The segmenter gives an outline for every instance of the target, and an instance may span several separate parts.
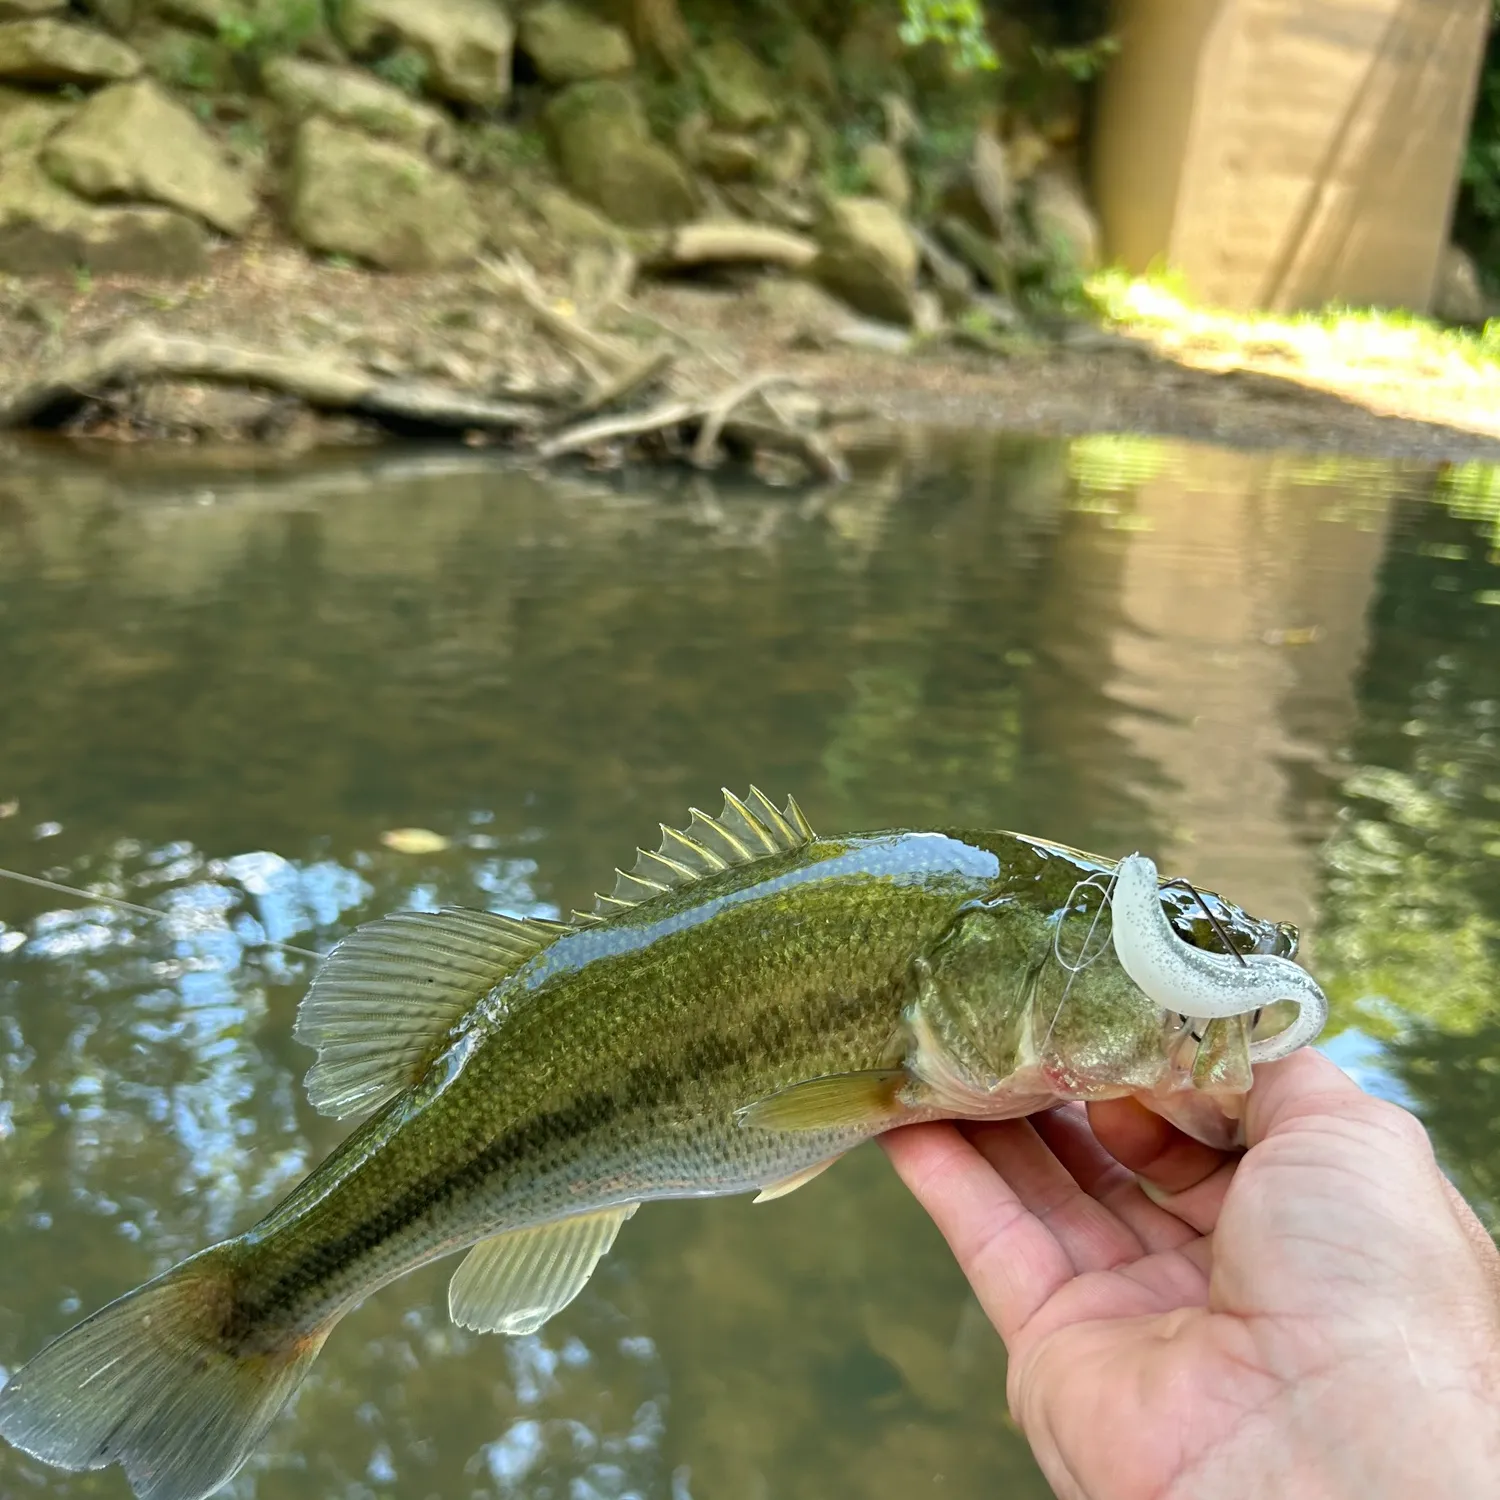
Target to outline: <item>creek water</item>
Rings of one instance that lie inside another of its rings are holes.
[[[405,451],[289,467],[26,447],[0,453],[0,865],[130,899],[161,919],[0,881],[0,1372],[87,1312],[193,1250],[251,1223],[338,1140],[342,1128],[306,1107],[292,1017],[311,965],[266,940],[320,951],[359,923],[396,908],[456,903],[551,915],[587,900],[656,828],[749,783],[796,796],[820,831],[939,825],[1013,827],[1113,855],[1136,849],[1265,916],[1304,925],[1306,958],[1333,998],[1325,1049],[1367,1085],[1420,1110],[1453,1177],[1495,1224],[1500,1192],[1500,473],[1093,438],[1069,443],[918,431],[862,456],[856,484],[814,495],[640,476],[538,478],[474,456]],[[239,1497],[807,1500],[1049,1494],[1004,1408],[1004,1354],[936,1235],[873,1147],[788,1199],[648,1205],[578,1301],[534,1338],[472,1337],[448,1325],[443,1265],[382,1290],[340,1324],[296,1403],[231,1489]],[[67,1476],[0,1450],[0,1494],[126,1497],[119,1471]]]

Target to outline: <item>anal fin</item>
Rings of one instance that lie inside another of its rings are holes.
[[[736,1111],[736,1121],[742,1126],[794,1132],[870,1127],[874,1132],[897,1125],[910,1111],[901,1094],[910,1080],[903,1069],[886,1070],[830,1075],[790,1086]]]
[[[610,1250],[621,1226],[640,1206],[633,1203],[503,1233],[481,1242],[471,1250],[449,1283],[449,1311],[454,1324],[477,1331],[519,1335],[533,1333],[578,1296],[603,1256]]]
[[[752,1201],[757,1204],[774,1201],[790,1194],[814,1180],[839,1160],[839,1156],[834,1156],[813,1165],[776,1182],[765,1185]]]

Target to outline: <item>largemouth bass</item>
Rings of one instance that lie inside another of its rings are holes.
[[[1066,1101],[1136,1095],[1204,1140],[1228,1143],[1269,1019],[1243,1013],[1178,1014],[1133,981],[1110,942],[1113,862],[1018,834],[904,830],[818,839],[792,800],[781,811],[755,789],[664,838],[588,912],[565,924],[470,911],[396,914],[361,928],[332,950],[300,1007],[296,1034],[318,1052],[307,1079],[310,1101],[328,1115],[369,1117],[262,1221],[104,1308],[50,1344],[0,1390],[0,1437],[45,1461],[75,1471],[120,1463],[142,1500],[198,1500],[229,1480],[252,1451],[344,1312],[375,1289],[436,1258],[469,1249],[450,1286],[450,1312],[460,1326],[514,1334],[535,1330],[577,1295],[623,1224],[645,1200],[753,1192],[770,1200],[802,1186],[852,1147],[889,1128],[929,1118],[1013,1118]],[[1220,984],[1216,968],[1185,964],[1184,951],[1216,952],[1221,966],[1295,954],[1296,929],[1260,920],[1216,896],[1158,886],[1154,866],[1136,856],[1129,865],[1137,978],[1178,971],[1182,1004]],[[1277,994],[1264,963],[1253,1006]]]

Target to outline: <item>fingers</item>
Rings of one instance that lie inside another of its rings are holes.
[[[1009,1344],[1044,1304],[1076,1274],[1071,1259],[1050,1229],[1027,1209],[1012,1188],[972,1143],[949,1123],[908,1126],[880,1137],[899,1175],[934,1220],[1001,1336]]]
[[[1135,1174],[1151,1203],[1190,1227],[1189,1235],[1210,1233],[1216,1224],[1237,1158],[1196,1141],[1134,1099],[1124,1099],[1089,1105],[1089,1121],[1101,1145],[1123,1166]]]
[[[1085,1193],[1095,1199],[1128,1228],[1149,1254],[1177,1249],[1197,1237],[1196,1231],[1148,1198],[1136,1176],[1101,1144],[1082,1105],[1071,1105],[1032,1118],[1038,1134]]]
[[[1021,1204],[1051,1230],[1078,1273],[1111,1269],[1139,1257],[1145,1249],[1139,1237],[1114,1213],[1082,1187],[1078,1179],[1053,1149],[1054,1142],[1063,1146],[1095,1180],[1109,1167],[1107,1157],[1102,1164],[1092,1158],[1086,1123],[1080,1118],[1066,1119],[1062,1110],[1024,1120],[966,1125],[960,1130],[1009,1184]]]
[[[1249,1095],[1245,1133],[1250,1146],[1310,1115],[1346,1114],[1352,1105],[1370,1099],[1337,1065],[1308,1047],[1288,1058],[1256,1068],[1255,1084]]]

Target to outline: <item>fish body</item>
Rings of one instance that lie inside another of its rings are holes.
[[[329,1114],[374,1112],[262,1222],[113,1304],[51,1344],[0,1392],[0,1436],[50,1462],[79,1469],[120,1461],[143,1500],[198,1500],[241,1465],[342,1314],[374,1289],[437,1257],[474,1246],[450,1285],[450,1312],[465,1327],[530,1332],[575,1296],[636,1206],[652,1199],[793,1191],[853,1146],[895,1125],[938,1117],[1015,1117],[1064,1101],[1136,1094],[1203,1135],[1223,1134],[1250,1082],[1250,1018],[1222,1018],[1195,1034],[1132,981],[1109,945],[1108,861],[1011,833],[903,830],[820,840],[791,802],[782,813],[755,792],[674,834],[573,924],[530,923],[485,913],[400,914],[362,928],[334,952],[308,992],[297,1030],[320,1054],[308,1077],[310,1098]],[[1290,956],[1296,935],[1210,896],[1206,902],[1239,951]],[[1178,940],[1209,947],[1216,939],[1185,893],[1162,892]]]

